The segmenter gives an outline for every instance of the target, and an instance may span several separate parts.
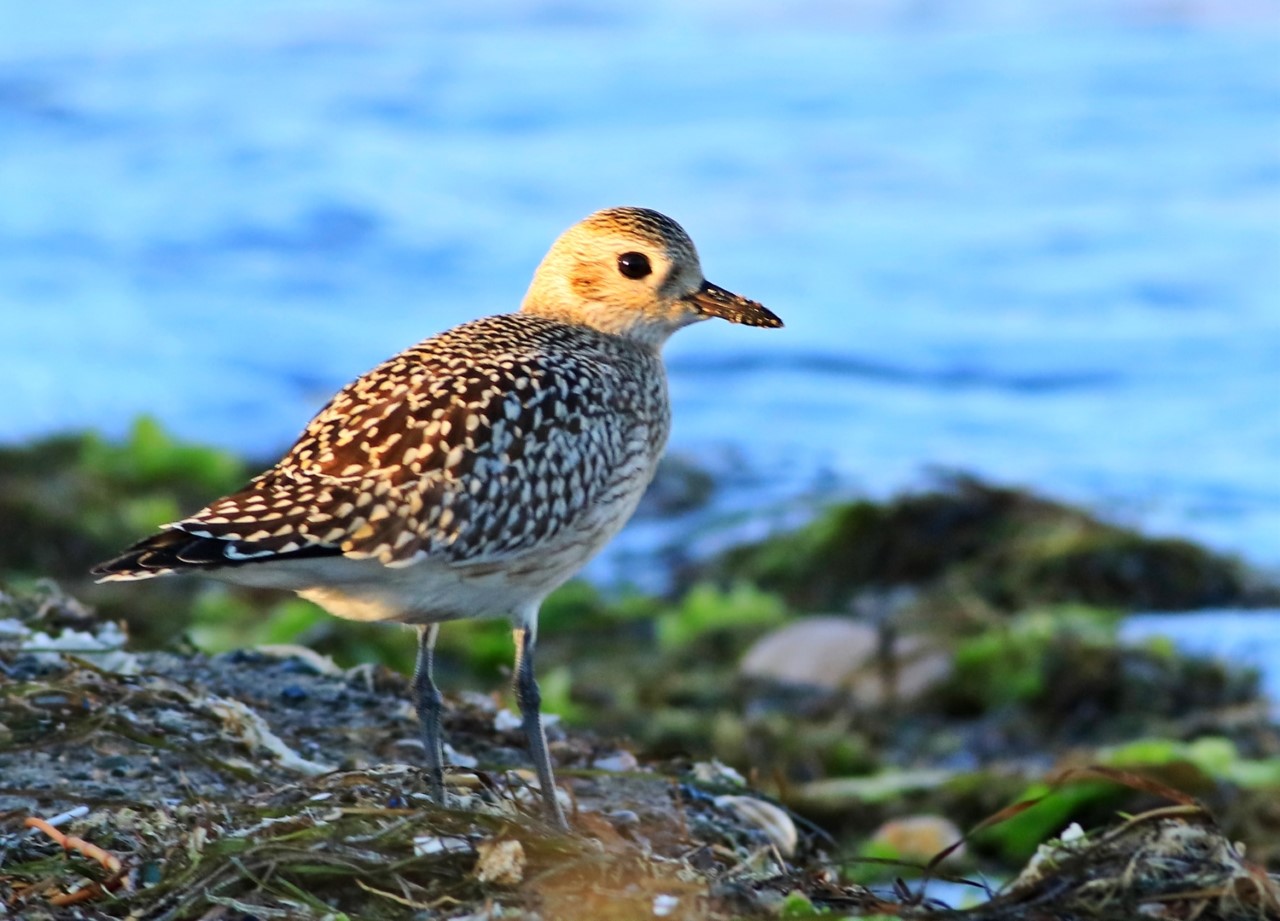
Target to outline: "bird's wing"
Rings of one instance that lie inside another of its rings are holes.
[[[657,401],[621,386],[616,367],[557,349],[553,360],[535,346],[510,347],[479,355],[449,347],[449,333],[397,355],[345,388],[316,416],[284,459],[239,491],[176,523],[96,570],[110,578],[138,578],[142,568],[154,573],[329,554],[376,559],[389,566],[406,565],[428,556],[454,563],[499,561],[538,545],[570,524],[612,486],[610,473],[625,467],[639,450],[648,449],[665,420],[647,420],[634,406]]]

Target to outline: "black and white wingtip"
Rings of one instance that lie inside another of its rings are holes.
[[[190,533],[177,525],[169,525],[163,530],[134,544],[117,557],[99,564],[91,569],[98,582],[133,581],[168,575],[247,565],[259,562],[338,554],[340,549],[321,546],[304,547],[285,552],[254,546],[249,542]]]

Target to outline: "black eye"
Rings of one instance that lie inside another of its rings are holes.
[[[638,252],[628,252],[618,256],[618,267],[621,274],[630,279],[639,279],[651,274],[652,268],[648,257]]]

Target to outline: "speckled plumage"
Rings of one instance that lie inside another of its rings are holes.
[[[318,413],[283,460],[241,489],[142,541],[96,570],[105,580],[130,580],[193,570],[241,584],[294,590],[342,617],[427,624],[460,617],[509,616],[531,643],[541,599],[580,568],[628,520],[654,472],[668,436],[670,413],[660,347],[674,330],[712,315],[760,327],[782,325],[764,307],[705,282],[690,238],[672,219],[646,209],[618,208],[595,213],[557,239],[536,273],[520,312],[478,319],[427,339],[378,366],[343,389]]]
[[[665,379],[657,355],[624,339],[528,314],[509,314],[472,321],[404,351],[349,385],[314,419],[284,459],[239,492],[172,526],[195,536],[228,541],[233,560],[254,559],[318,547],[399,568],[429,559],[460,565],[508,561],[579,531],[597,504],[619,501],[632,480],[650,475],[670,428]]]

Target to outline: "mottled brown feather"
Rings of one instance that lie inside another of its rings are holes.
[[[246,487],[173,526],[183,531],[276,553],[323,546],[356,558],[372,557],[390,565],[428,554],[456,562],[493,560],[527,551],[562,530],[594,504],[609,481],[608,472],[632,461],[636,444],[664,444],[669,424],[663,372],[652,351],[614,337],[519,313],[477,320],[426,341],[394,357],[346,387],[313,419],[286,457]]]

